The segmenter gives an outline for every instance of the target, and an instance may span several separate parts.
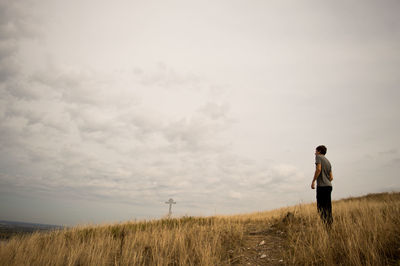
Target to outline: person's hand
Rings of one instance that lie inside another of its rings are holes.
[[[311,185],[311,189],[315,189],[315,180],[313,180]]]

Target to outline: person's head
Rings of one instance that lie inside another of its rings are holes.
[[[321,146],[316,147],[316,153],[318,153],[324,155],[326,154],[327,150],[327,148],[323,145],[319,145]]]

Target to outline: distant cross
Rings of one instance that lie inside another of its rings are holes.
[[[171,208],[172,208],[172,204],[176,204],[176,201],[175,203],[171,197],[169,200],[170,201],[168,201],[164,203],[169,204],[169,210],[168,217],[171,217],[172,213]]]

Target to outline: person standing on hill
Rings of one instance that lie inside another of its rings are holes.
[[[321,145],[316,148],[315,155],[315,161],[316,167],[314,177],[311,186],[312,189],[315,189],[315,181],[317,181],[317,192],[316,190],[317,208],[319,213],[324,223],[329,226],[333,223],[331,201],[332,183],[333,177],[331,165],[329,161],[325,156],[327,149],[324,145]]]

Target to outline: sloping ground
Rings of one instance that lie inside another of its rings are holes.
[[[236,265],[400,265],[400,193],[377,193],[364,196],[345,199],[333,202],[333,210],[334,222],[329,231],[323,224],[316,210],[315,204],[300,205],[280,210],[277,216],[264,220],[259,217],[246,224],[241,248],[235,260],[230,261]]]
[[[334,224],[328,232],[319,219],[315,204],[300,205],[267,212],[221,217],[184,217],[177,219],[168,219],[108,225],[79,227],[57,231],[14,237],[7,242],[0,244],[0,265],[218,265],[400,265],[400,193],[383,193],[333,202]]]

